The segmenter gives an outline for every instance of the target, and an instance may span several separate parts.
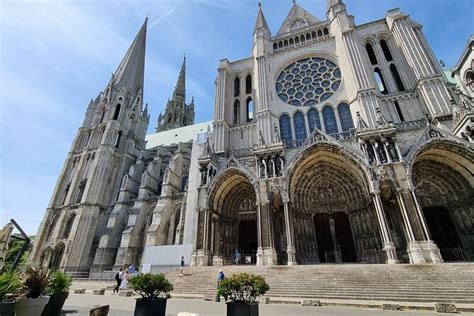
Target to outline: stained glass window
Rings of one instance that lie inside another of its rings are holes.
[[[297,106],[311,106],[327,99],[337,90],[341,83],[341,74],[340,70],[334,62],[324,58],[310,57],[298,61],[289,65],[282,71],[277,79],[276,87],[276,91],[281,100],[289,104]]]
[[[295,139],[298,140],[304,140],[307,136],[306,132],[305,123],[305,119],[303,113],[298,111],[294,114],[293,118],[295,134]]]
[[[314,108],[313,108],[309,110],[307,115],[308,117],[308,121],[310,132],[314,132],[312,131],[316,128],[315,127],[321,130],[321,124],[319,116],[318,110]]]
[[[335,116],[333,108],[330,106],[325,106],[322,111],[323,115],[324,125],[325,123],[325,130],[327,134],[333,134],[338,133],[338,130]]]
[[[289,144],[292,140],[292,136],[290,119],[288,115],[286,113],[279,117],[280,129],[281,138],[284,143]]]
[[[346,103],[342,103],[338,105],[338,113],[341,125],[342,131],[347,131],[354,127],[350,110],[349,105]]]

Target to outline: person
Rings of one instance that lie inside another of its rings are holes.
[[[134,265],[132,264],[131,264],[128,269],[128,270],[130,274],[134,274],[136,271],[136,269]]]
[[[123,277],[123,275],[122,268],[120,268],[119,272],[117,272],[115,276],[115,281],[116,279],[117,284],[114,289],[113,292],[113,293],[117,292],[118,294],[120,288]]]
[[[123,275],[122,281],[120,287],[120,289],[126,289],[128,281],[129,276],[129,272],[128,269],[126,269],[124,274]]]
[[[180,276],[183,276],[184,274],[184,269],[185,263],[184,256],[181,257],[180,267],[181,265],[180,272]]]
[[[236,249],[235,254],[235,261],[236,265],[239,265],[240,263],[240,259],[241,255],[238,249]]]
[[[222,269],[220,269],[218,274],[217,281],[217,287],[219,287],[219,286],[225,278],[225,276]],[[216,297],[215,301],[217,302],[220,302],[220,296],[218,291]]]

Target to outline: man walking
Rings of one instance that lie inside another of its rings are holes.
[[[118,294],[122,281],[124,274],[123,276],[122,268],[120,268],[119,272],[115,275],[115,279],[117,283],[116,287],[114,288],[113,293],[117,292]]]
[[[181,257],[180,268],[181,266],[180,271],[180,276],[183,276],[184,274],[184,269],[185,263],[184,256]]]
[[[219,288],[219,286],[225,278],[225,276],[222,269],[220,269],[218,274],[217,281],[217,288]],[[219,289],[217,292],[215,301],[218,302],[220,302],[220,298]]]

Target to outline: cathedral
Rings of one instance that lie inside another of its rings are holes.
[[[145,271],[159,271],[159,266],[178,264],[181,255],[185,255],[187,264],[198,266],[232,264],[237,249],[242,255],[243,263],[261,265],[286,265],[354,262],[363,263],[436,263],[474,260],[474,56],[471,37],[457,64],[449,73],[441,68],[422,31],[422,27],[399,9],[390,10],[379,20],[357,25],[342,0],[327,0],[326,19],[319,19],[294,2],[277,33],[272,34],[259,3],[250,56],[239,60],[222,59],[218,65],[216,84],[213,122],[194,124],[195,104],[186,100],[186,58],[182,64],[175,89],[157,123],[155,134],[145,135],[151,118],[143,101],[146,20],[108,84],[89,105],[58,180],[35,241],[30,260],[44,266],[62,269],[71,274],[89,276],[133,264]]]

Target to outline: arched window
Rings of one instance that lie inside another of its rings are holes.
[[[292,135],[290,119],[288,115],[286,114],[282,114],[279,119],[281,139],[287,145],[291,144],[292,139]]]
[[[184,176],[181,178],[180,191],[186,191],[188,180],[188,176]]]
[[[392,63],[390,66],[390,70],[393,77],[397,86],[398,91],[405,91],[405,89],[402,81],[397,69],[396,70],[396,66]]]
[[[377,59],[372,46],[370,43],[367,43],[365,47],[366,47],[366,50],[369,57],[369,59],[372,65],[376,65],[377,63]]]
[[[237,98],[234,103],[234,124],[239,124],[240,122],[240,102]]]
[[[319,29],[317,33],[319,37],[322,37],[323,35],[322,31],[320,30]]]
[[[327,134],[333,134],[338,133],[338,130],[334,111],[332,107],[328,105],[322,109],[324,123],[325,125],[325,130]]]
[[[311,38],[311,37],[310,33],[307,33],[306,36],[306,40],[310,40]]]
[[[319,116],[318,110],[314,108],[310,109],[307,114],[309,127],[310,132],[313,132],[315,128],[315,127],[320,130],[321,130],[321,124]]]
[[[116,106],[113,118],[113,120],[117,120],[119,117],[121,106],[121,104],[117,104],[117,106]]]
[[[62,238],[64,239],[68,238],[74,222],[75,218],[75,214],[72,214],[66,223],[63,234],[63,236]]]
[[[273,49],[276,50],[278,48],[278,44],[276,43],[273,44]]]
[[[102,109],[101,112],[101,116],[99,124],[103,122],[105,114],[105,109]]]
[[[305,121],[304,116],[302,112],[297,111],[294,115],[293,117],[293,121],[295,133],[295,139],[298,141],[303,140],[306,138],[307,134],[306,135]]]
[[[375,68],[374,71],[374,75],[377,87],[381,93],[382,94],[388,94],[388,91],[384,80],[381,72],[379,68]]]
[[[288,46],[288,41],[286,38],[284,41],[284,45],[285,47]]]
[[[238,77],[237,76],[234,80],[234,95],[235,97],[240,95],[240,78]]]
[[[283,43],[281,41],[278,43],[278,47],[281,48],[283,47]]]
[[[299,37],[295,37],[295,43],[298,44],[299,42]]]
[[[83,179],[80,184],[78,190],[79,188],[78,195],[76,201],[76,203],[80,203],[82,199],[82,198],[85,188],[87,181],[87,179]]]
[[[337,108],[342,130],[344,132],[349,130],[354,127],[349,105],[346,103],[340,103]]]
[[[388,61],[392,61],[393,59],[389,48],[387,42],[383,39],[379,41],[386,60]]]
[[[252,121],[254,117],[254,103],[251,97],[248,97],[246,103],[247,121],[248,122]]]
[[[327,28],[324,28],[323,31],[324,36],[325,35],[329,35],[329,33]]]
[[[317,36],[315,31],[314,30],[311,34],[312,39],[315,39]]]
[[[304,35],[301,35],[300,37],[300,41],[303,42],[305,41],[305,39]]]
[[[293,38],[290,38],[289,40],[289,44],[292,45],[294,44],[294,42]]]
[[[62,200],[62,205],[64,205],[66,201],[67,196],[70,188],[71,183],[68,183],[65,188],[64,193],[63,202]]]
[[[246,94],[251,94],[252,92],[252,79],[250,74],[246,76]]]
[[[119,148],[122,135],[122,131],[119,131],[117,134],[117,135],[115,143],[115,148]]]
[[[406,121],[405,120],[403,114],[399,105],[398,101],[394,101],[394,105],[397,113],[399,117],[400,122]]]

